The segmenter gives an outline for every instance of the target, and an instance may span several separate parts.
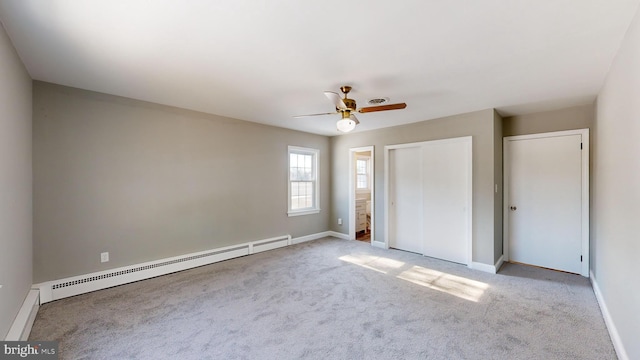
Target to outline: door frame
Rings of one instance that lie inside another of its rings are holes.
[[[574,135],[581,135],[582,141],[581,164],[581,176],[582,180],[581,199],[581,220],[582,266],[580,276],[589,277],[590,260],[589,237],[589,134],[589,128],[562,131],[503,137],[503,164],[504,168],[503,175],[503,253],[504,261],[509,261],[509,206],[509,202],[510,144],[513,141],[546,138]]]
[[[370,172],[371,208],[371,217],[370,240],[371,244],[374,244],[374,238],[375,222],[374,218],[375,190],[375,178],[374,174],[375,164],[375,158],[374,145],[369,146],[359,147],[349,149],[349,216],[349,231],[348,235],[350,240],[355,240],[356,236],[355,232],[356,226],[355,210],[356,204],[356,195],[355,163],[354,159],[357,152],[370,152]]]
[[[384,247],[389,249],[390,201],[390,151],[398,149],[414,147],[420,147],[425,144],[443,143],[450,142],[465,142],[467,145],[469,162],[467,172],[467,222],[466,232],[467,234],[467,266],[471,267],[473,263],[473,170],[473,136],[458,137],[425,141],[410,143],[391,145],[384,146],[384,218],[385,234]]]

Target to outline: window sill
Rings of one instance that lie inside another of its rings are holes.
[[[310,210],[290,211],[287,213],[289,217],[307,215],[314,214],[318,214],[320,211],[320,209],[310,209]]]

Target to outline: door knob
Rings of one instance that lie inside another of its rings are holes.
[[[517,210],[517,207],[516,206],[512,206],[509,208],[513,211]]]

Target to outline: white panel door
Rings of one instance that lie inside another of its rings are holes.
[[[390,189],[389,247],[423,254],[422,229],[422,196],[421,165],[421,147],[409,147],[389,150]]]
[[[581,274],[582,236],[582,165],[581,134],[517,140],[508,142],[508,175],[508,221],[509,257],[512,261]]]
[[[470,179],[470,148],[471,144],[470,139],[466,141],[434,141],[423,144],[423,217],[424,255],[459,263],[465,264],[469,263],[468,215]]]

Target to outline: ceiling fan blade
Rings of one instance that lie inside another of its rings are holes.
[[[347,109],[347,107],[342,100],[339,94],[329,91],[325,91],[324,93],[327,98],[334,104],[336,108],[341,109]]]
[[[350,117],[350,119],[354,121],[356,124],[357,126],[360,123],[358,119],[357,119],[355,115],[351,114]]]
[[[363,113],[382,111],[392,110],[403,109],[407,107],[406,103],[399,103],[395,104],[383,105],[379,106],[365,107],[358,110],[358,112]]]
[[[314,116],[332,115],[333,115],[337,114],[335,113],[337,112],[332,112],[328,113],[323,113],[311,114],[301,115],[293,116],[293,118],[294,118],[313,117]]]

